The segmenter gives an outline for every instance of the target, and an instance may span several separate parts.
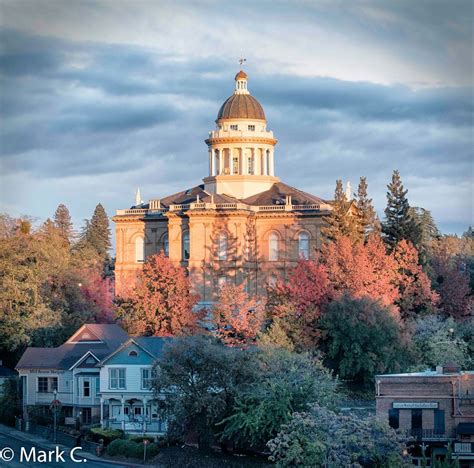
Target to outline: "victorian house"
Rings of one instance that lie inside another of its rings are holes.
[[[285,184],[275,175],[275,147],[277,140],[267,125],[267,121],[262,105],[249,93],[247,74],[241,70],[235,77],[235,91],[223,104],[217,114],[216,125],[207,138],[209,172],[201,184],[172,195],[152,199],[143,204],[138,197],[135,205],[127,209],[118,210],[113,219],[116,224],[116,295],[126,296],[147,256],[163,251],[175,263],[187,268],[195,292],[199,294],[203,304],[211,304],[215,299],[219,286],[227,281],[245,285],[247,292],[253,295],[265,294],[266,286],[285,276],[298,259],[312,257],[319,245],[322,220],[331,208],[330,204],[320,198]]]

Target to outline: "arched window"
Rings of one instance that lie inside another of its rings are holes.
[[[279,239],[277,234],[275,233],[271,233],[268,238],[269,250],[269,260],[272,261],[277,261],[279,256]]]
[[[167,256],[169,256],[169,239],[167,234],[165,234],[162,241],[164,254]]]
[[[219,234],[218,243],[218,259],[222,261],[228,260],[227,259],[227,235],[224,231]]]
[[[298,257],[304,259],[309,259],[309,237],[308,233],[304,232],[301,232],[298,237]]]
[[[137,357],[138,355],[137,351],[133,350],[132,350],[127,354],[131,357]]]
[[[182,259],[184,260],[188,260],[190,256],[190,244],[189,231],[185,231],[182,235]]]
[[[135,241],[135,258],[137,263],[143,263],[144,261],[144,240],[142,237],[138,237]]]

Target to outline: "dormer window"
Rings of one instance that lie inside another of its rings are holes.
[[[231,125],[230,126],[230,130],[238,131],[236,130],[238,130],[238,125],[233,124]]]
[[[248,131],[255,131],[255,125],[248,125]]]
[[[137,357],[138,355],[137,351],[133,350],[131,350],[128,354],[129,357]]]

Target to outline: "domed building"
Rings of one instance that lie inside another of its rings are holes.
[[[118,210],[113,219],[116,224],[117,253],[115,270],[117,296],[125,296],[135,282],[136,275],[148,256],[163,250],[173,262],[187,268],[194,290],[200,296],[202,305],[212,304],[216,299],[220,286],[226,282],[244,285],[250,295],[265,295],[267,285],[272,284],[279,278],[284,278],[299,259],[312,257],[320,243],[320,233],[323,216],[327,216],[331,208],[328,202],[283,183],[275,174],[274,166],[276,139],[268,127],[263,107],[248,91],[248,75],[241,70],[235,75],[235,91],[222,105],[217,115],[216,126],[205,141],[208,147],[209,173],[201,184],[178,193],[142,203],[138,193],[136,204],[129,209]]]

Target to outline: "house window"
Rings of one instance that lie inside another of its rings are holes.
[[[169,254],[169,240],[168,235],[165,235],[163,238],[163,249],[164,253],[168,258]]]
[[[435,409],[434,412],[434,430],[436,435],[441,435],[445,434],[445,411],[443,410]]]
[[[148,369],[142,369],[141,372],[141,388],[144,389],[151,389],[152,385],[152,373],[151,369],[146,368]]]
[[[90,397],[90,381],[88,380],[84,380],[83,383],[83,396],[86,397]]]
[[[411,428],[417,430],[421,430],[422,428],[422,410],[420,409],[412,409],[411,412]]]
[[[144,261],[144,239],[140,237],[137,237],[135,241],[135,258],[137,263],[143,263]]]
[[[109,388],[112,389],[125,389],[126,387],[126,378],[125,373],[126,369],[124,368],[112,368],[114,369],[109,369]]]
[[[182,259],[184,260],[188,260],[190,256],[190,244],[189,231],[184,231],[182,237]]]
[[[238,129],[238,125],[236,125],[232,124],[231,126],[230,124],[230,130],[232,130],[237,131]]]
[[[255,125],[248,125],[248,130],[251,131],[255,131]]]
[[[46,377],[38,377],[38,393],[48,393],[48,378]]]
[[[95,392],[96,390],[96,395],[100,393],[100,378],[96,378],[96,387]]]
[[[92,412],[91,408],[83,408],[81,412],[82,412],[82,423],[85,424],[90,424],[92,420]]]
[[[139,416],[142,415],[142,407],[137,407],[139,406],[135,407],[134,408],[134,414],[135,416]]]
[[[218,242],[218,259],[222,261],[228,260],[227,259],[227,234],[223,232],[222,231],[219,235]]]
[[[279,257],[279,245],[278,247],[279,240],[278,235],[275,233],[271,233],[269,236],[268,240],[269,248],[269,260],[272,261],[277,261]]]
[[[389,419],[389,426],[395,429],[398,429],[399,427],[399,409],[389,409],[389,415],[388,413]]]
[[[137,351],[133,350],[131,350],[128,354],[129,357],[137,357],[138,355]]]
[[[305,232],[301,232],[298,237],[298,257],[302,259],[309,259],[309,235]]]
[[[56,377],[51,377],[50,379],[49,377],[50,391],[51,392],[53,392],[58,390],[58,378]]]

